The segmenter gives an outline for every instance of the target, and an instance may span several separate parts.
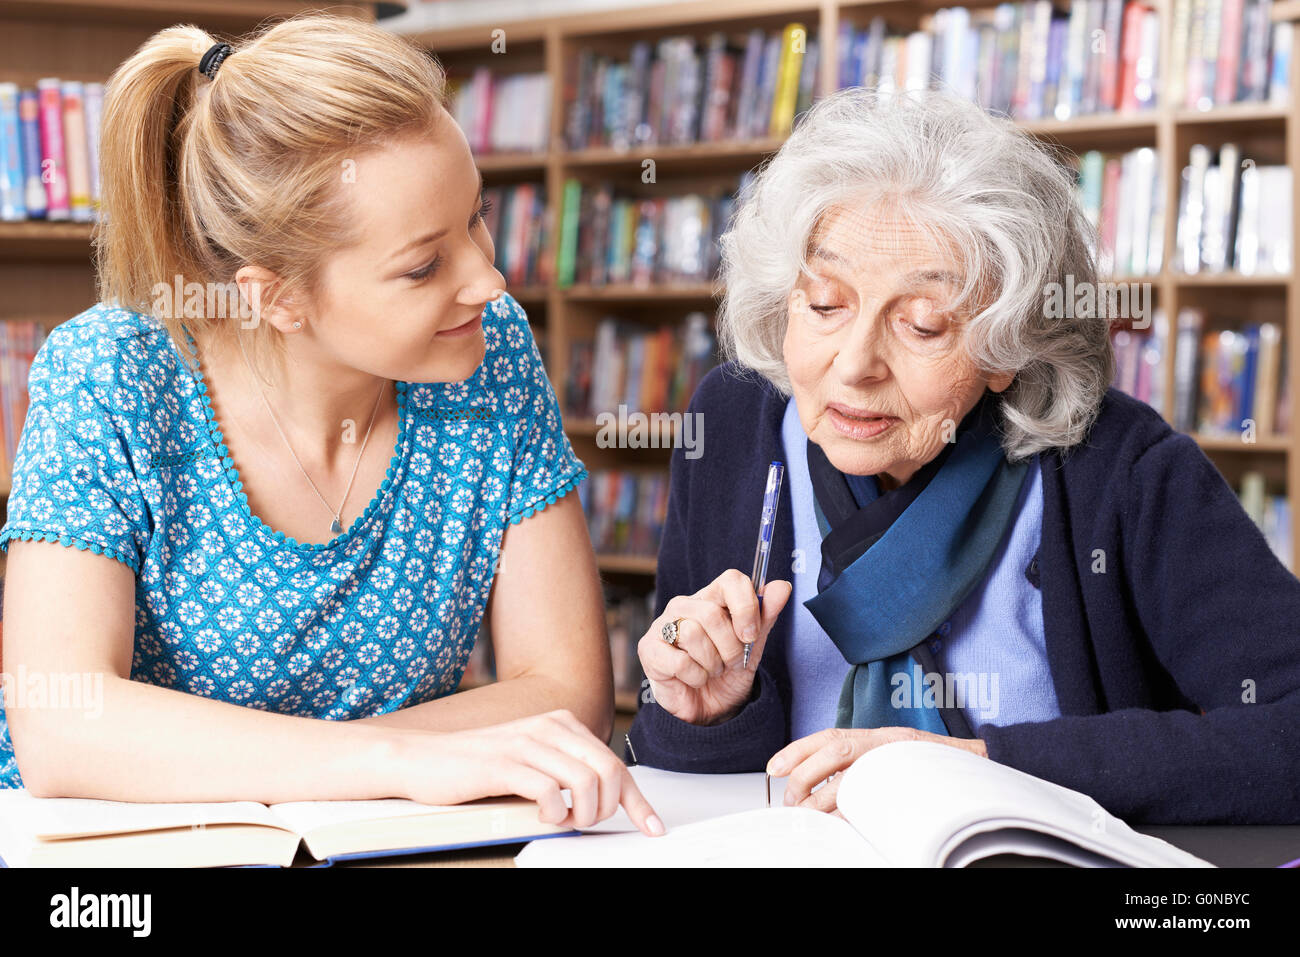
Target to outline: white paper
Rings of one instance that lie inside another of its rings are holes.
[[[838,817],[811,809],[782,807],[749,811],[677,826],[661,837],[648,837],[639,833],[586,834],[576,839],[532,841],[515,859],[516,867],[845,867],[884,866],[884,862],[848,823]]]
[[[716,774],[690,774],[640,766],[628,768],[640,790],[668,829],[744,811],[767,807],[764,773]],[[599,833],[637,831],[636,827],[621,806],[615,815],[589,828],[583,828],[584,833]],[[771,784],[772,807],[780,807],[784,796],[785,778],[773,778]]]

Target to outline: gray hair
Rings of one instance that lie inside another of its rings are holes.
[[[837,205],[861,209],[884,201],[931,236],[960,250],[967,278],[955,307],[975,305],[966,335],[972,361],[986,373],[1015,371],[1013,382],[1000,396],[1004,453],[1013,462],[1049,448],[1066,449],[1084,439],[1116,370],[1105,314],[1065,319],[1047,318],[1043,300],[1049,283],[1096,283],[1095,232],[1075,198],[1073,171],[1015,124],[947,91],[881,93],[850,87],[821,99],[804,115],[778,153],[764,162],[739,198],[729,230],[720,238],[725,296],[719,315],[719,338],[726,357],[766,378],[784,395],[792,390],[782,354],[790,293],[808,265],[809,242],[822,216]]]

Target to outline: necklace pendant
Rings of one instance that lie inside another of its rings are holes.
[[[337,515],[331,523],[330,529],[332,533],[337,534],[341,533],[343,530]]]

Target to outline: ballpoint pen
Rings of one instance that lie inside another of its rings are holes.
[[[783,463],[775,461],[770,464],[765,487],[760,527],[751,577],[751,582],[757,595],[761,617],[763,589],[765,585],[770,554],[771,543],[784,469]],[[744,649],[743,667],[748,668],[751,652],[751,643],[746,643]]]

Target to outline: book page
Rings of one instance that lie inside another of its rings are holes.
[[[1088,796],[942,743],[906,740],[878,747],[859,758],[845,774],[837,796],[841,812],[884,856],[899,866],[944,866],[950,853],[977,833],[1007,830],[1000,843],[992,837],[979,843],[989,853],[1018,853],[1016,829],[1024,828],[1071,841],[1083,849],[1134,866],[1213,866],[1165,842],[1134,831]],[[1035,850],[1040,853],[1053,842],[1040,842]]]
[[[669,771],[645,766],[632,766],[629,770],[641,791],[668,829],[743,811],[767,807],[767,792],[763,773],[713,774],[695,774]],[[615,815],[589,828],[582,829],[585,833],[625,832],[638,830],[621,806]],[[781,807],[784,794],[785,778],[771,780],[772,807]]]
[[[885,862],[844,820],[817,810],[787,807],[753,810],[671,828],[664,836],[653,838],[637,833],[584,834],[576,839],[536,841],[526,846],[514,860],[518,867],[862,867],[885,866]]]
[[[33,798],[23,789],[0,789],[0,814],[14,836],[48,840],[224,824],[257,824],[284,829],[284,824],[264,805],[253,802],[174,803],[141,803],[69,798]]]
[[[271,812],[288,827],[303,836],[322,827],[391,820],[406,817],[452,813],[482,805],[486,802],[450,806],[428,805],[404,799],[376,799],[368,800],[306,801],[278,803],[270,807]]]

